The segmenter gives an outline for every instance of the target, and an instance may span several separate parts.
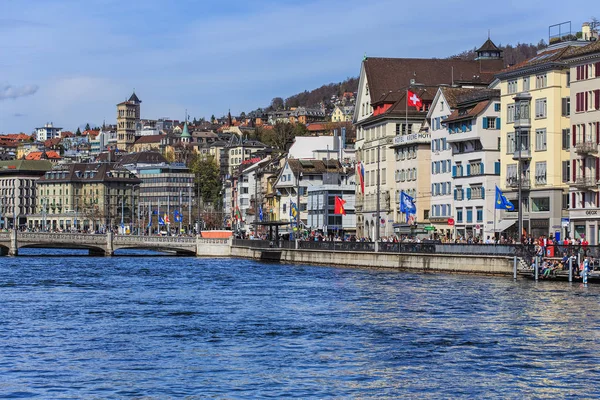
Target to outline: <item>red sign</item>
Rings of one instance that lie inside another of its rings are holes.
[[[453,226],[455,223],[454,219],[450,218],[447,221],[448,225]]]

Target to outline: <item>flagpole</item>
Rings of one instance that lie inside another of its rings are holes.
[[[157,223],[157,235],[160,235],[160,220],[161,216],[160,201],[160,197],[158,200]]]
[[[406,94],[405,111],[405,124],[406,134],[408,134],[408,98],[409,86],[406,90]]]

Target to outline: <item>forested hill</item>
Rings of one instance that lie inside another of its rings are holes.
[[[288,107],[294,107],[305,106],[309,107],[318,105],[321,101],[327,103],[334,95],[340,97],[346,92],[356,92],[358,87],[358,77],[354,77],[352,78],[347,78],[344,82],[326,84],[316,89],[309,91],[305,91],[289,97],[285,101],[285,105]]]
[[[305,106],[303,107],[316,107],[323,101],[328,107],[330,100],[334,95],[340,97],[346,92],[357,92],[358,88],[358,77],[352,77],[338,83],[330,83],[313,90],[299,93],[289,97],[284,100],[278,96],[266,110]],[[511,45],[499,45],[503,52],[506,65],[514,65],[534,56],[538,50],[545,48],[547,45],[543,40],[536,44],[531,44],[519,43],[515,46]],[[476,56],[475,52],[476,48],[464,51],[448,58],[474,59]]]

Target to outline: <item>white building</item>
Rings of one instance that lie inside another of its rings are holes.
[[[350,173],[336,160],[325,161],[319,160],[300,160],[288,158],[285,163],[280,174],[275,182],[274,187],[280,195],[279,207],[280,207],[279,213],[281,221],[296,221],[290,214],[290,207],[292,203],[296,204],[298,201],[298,191],[300,194],[300,199],[298,208],[300,212],[301,225],[307,226],[308,214],[307,210],[308,196],[308,189],[325,185],[337,187],[343,184],[347,185],[349,182],[347,177]]]
[[[452,147],[447,141],[448,135],[447,127],[442,123],[456,108],[457,98],[479,90],[473,89],[443,86],[437,92],[427,116],[431,135],[431,200],[429,221],[436,229],[435,234],[440,237],[452,238],[454,233],[453,218],[454,203],[452,185],[452,160],[453,156]]]
[[[62,128],[58,127],[54,127],[52,122],[44,124],[44,127],[36,128],[36,137],[37,141],[43,142],[47,140],[61,137]]]
[[[488,236],[493,236],[495,228],[499,233],[514,223],[514,219],[497,221],[495,216],[500,217],[500,212],[495,213],[495,187],[500,183],[500,129],[501,125],[500,110],[500,91],[482,89],[478,91],[467,93],[457,98],[456,109],[443,122],[448,134],[446,140],[452,147],[452,165],[455,232],[456,237],[479,237],[484,239]]]
[[[320,230],[324,233],[355,233],[356,229],[355,198],[355,192],[354,175],[348,178],[350,184],[313,186],[308,188],[308,198],[307,209],[308,215],[307,226],[314,230]],[[338,214],[334,214],[335,200],[336,196],[345,201],[344,208],[346,215]]]

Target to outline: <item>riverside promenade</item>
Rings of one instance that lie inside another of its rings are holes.
[[[54,233],[9,231],[0,233],[0,255],[18,256],[21,248],[87,249],[92,256],[113,256],[118,250],[131,249],[151,250],[179,255],[202,257],[222,257],[243,258],[274,262],[367,268],[380,268],[432,272],[446,272],[494,275],[535,277],[534,268],[536,255],[540,255],[540,249],[532,245],[456,244],[427,242],[423,243],[361,242],[339,241],[284,241],[250,240],[227,238],[211,238],[184,236],[147,236],[104,234]],[[572,276],[578,277],[577,268],[585,257],[590,261],[592,279],[600,278],[600,248],[596,246],[557,246],[552,247],[551,257],[538,258],[540,279],[565,279],[570,276],[565,263],[560,262],[561,257],[571,259]],[[544,276],[543,271],[549,263],[555,266],[548,276]],[[555,268],[560,264],[562,268]]]

